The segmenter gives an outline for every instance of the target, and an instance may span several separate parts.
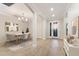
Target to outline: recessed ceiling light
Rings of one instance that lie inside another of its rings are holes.
[[[56,15],[53,14],[52,16],[54,17]]]
[[[51,12],[52,11],[55,9],[51,8]]]

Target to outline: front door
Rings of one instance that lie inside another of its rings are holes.
[[[53,36],[56,37],[58,36],[58,30],[57,29],[53,29]]]
[[[54,38],[58,38],[59,36],[59,26],[58,22],[53,22],[52,29],[52,37]]]
[[[53,29],[53,38],[57,38],[58,36],[58,29]]]

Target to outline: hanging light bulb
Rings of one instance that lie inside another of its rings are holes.
[[[23,21],[24,17],[24,16],[22,16],[21,18]]]
[[[25,21],[27,22],[28,20],[26,17]]]
[[[18,20],[21,20],[20,16],[19,18],[18,16]]]
[[[29,19],[24,16],[24,12],[21,17],[20,15],[18,18],[18,20],[26,21],[27,23],[28,20]]]

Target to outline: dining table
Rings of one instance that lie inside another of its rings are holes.
[[[7,37],[7,41],[14,41],[15,39],[16,43],[16,44],[23,40],[24,39],[24,35],[26,34],[20,33],[6,33]]]

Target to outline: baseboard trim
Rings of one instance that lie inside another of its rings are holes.
[[[53,37],[41,38],[40,37],[36,39],[45,39],[43,40],[48,39],[58,39],[62,40],[64,39],[58,38],[51,38]]]

